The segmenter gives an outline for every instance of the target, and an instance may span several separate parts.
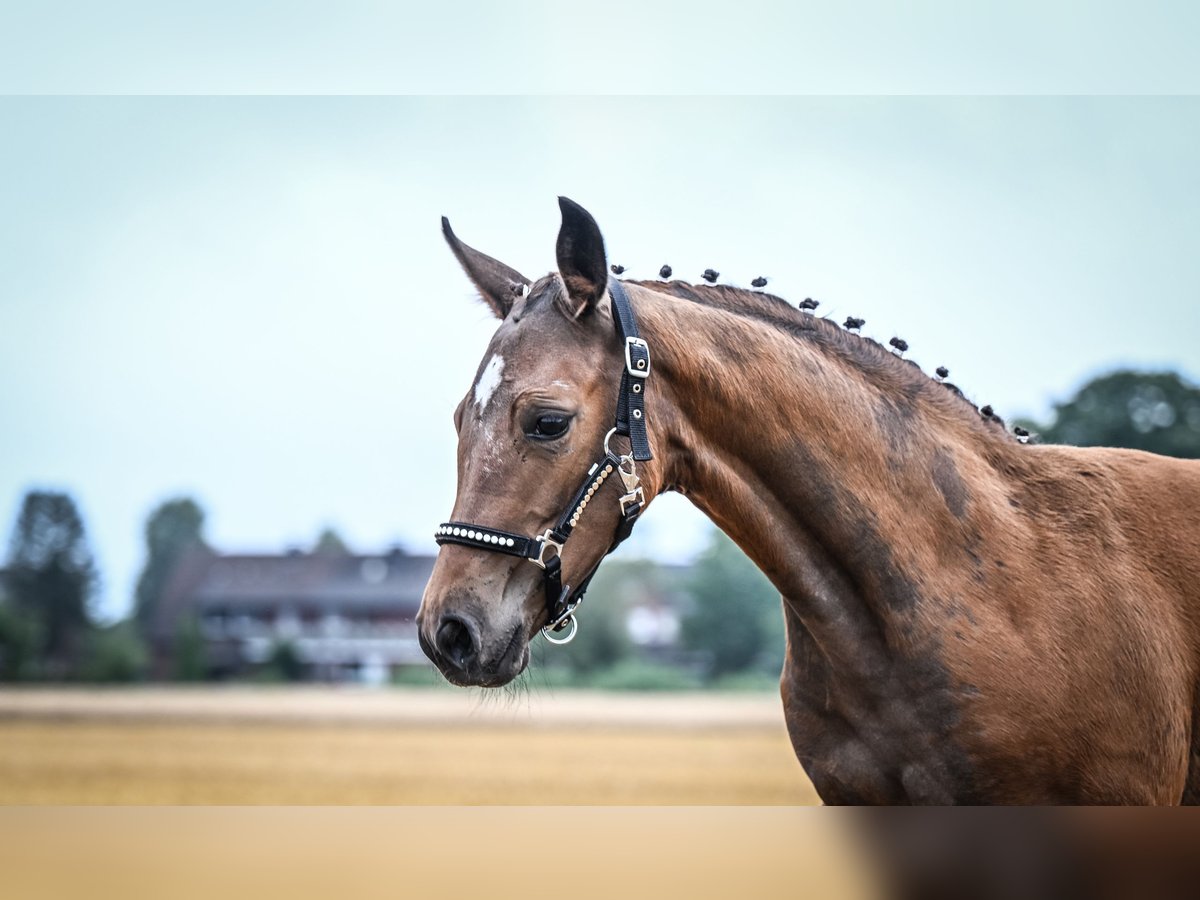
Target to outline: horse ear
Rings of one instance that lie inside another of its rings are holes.
[[[603,240],[599,227],[591,215],[582,207],[568,198],[559,196],[562,222],[556,245],[558,270],[567,288],[574,314],[578,317],[592,310],[607,290],[607,266]]]
[[[466,273],[498,318],[505,319],[514,303],[525,291],[531,282],[517,271],[461,242],[453,232],[446,217],[442,217],[442,228],[445,239]]]

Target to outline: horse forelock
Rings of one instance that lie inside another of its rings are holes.
[[[554,306],[569,319],[577,318],[577,311],[573,309],[562,277],[557,272],[551,272],[536,280],[529,288],[520,310],[515,310],[514,320],[518,321],[523,316],[547,306]]]

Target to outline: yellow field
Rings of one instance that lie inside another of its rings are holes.
[[[509,706],[481,706],[478,699],[440,691],[300,691],[243,689],[230,691],[0,691],[0,804],[810,804],[818,801],[789,747],[776,698],[743,697],[561,695]]]

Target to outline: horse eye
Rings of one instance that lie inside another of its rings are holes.
[[[543,414],[537,418],[530,436],[541,439],[552,439],[560,437],[566,432],[570,421],[569,417],[559,414]]]

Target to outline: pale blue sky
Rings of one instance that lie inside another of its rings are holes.
[[[447,214],[464,240],[534,276],[552,268],[559,193],[588,206],[604,230],[612,259],[645,276],[666,262],[693,279],[709,265],[743,285],[761,273],[788,299],[818,298],[823,313],[863,316],[876,337],[904,336],[925,368],[945,363],[972,397],[1007,415],[1043,412],[1087,377],[1115,365],[1176,368],[1200,376],[1200,100],[1136,98],[641,98],[0,98],[0,469],[0,535],[7,539],[23,491],[34,486],[69,489],[79,501],[106,580],[103,608],[110,616],[125,609],[138,566],[143,517],[164,496],[193,493],[210,512],[210,538],[223,549],[273,549],[310,542],[322,524],[334,524],[360,550],[401,542],[414,551],[433,551],[430,530],[450,510],[455,480],[452,409],[469,384],[494,325],[442,243],[437,221]],[[706,526],[683,501],[669,497],[644,520],[630,552],[679,559],[694,551]]]
[[[187,4],[132,0],[45,0],[8,3],[0,3],[0,89],[7,92],[240,94],[309,93],[797,94],[1152,94],[1200,92],[1195,38],[1200,31],[1200,6],[1191,0],[801,0],[607,0],[602,4],[528,0],[458,0],[436,3],[425,0],[214,0]]]

